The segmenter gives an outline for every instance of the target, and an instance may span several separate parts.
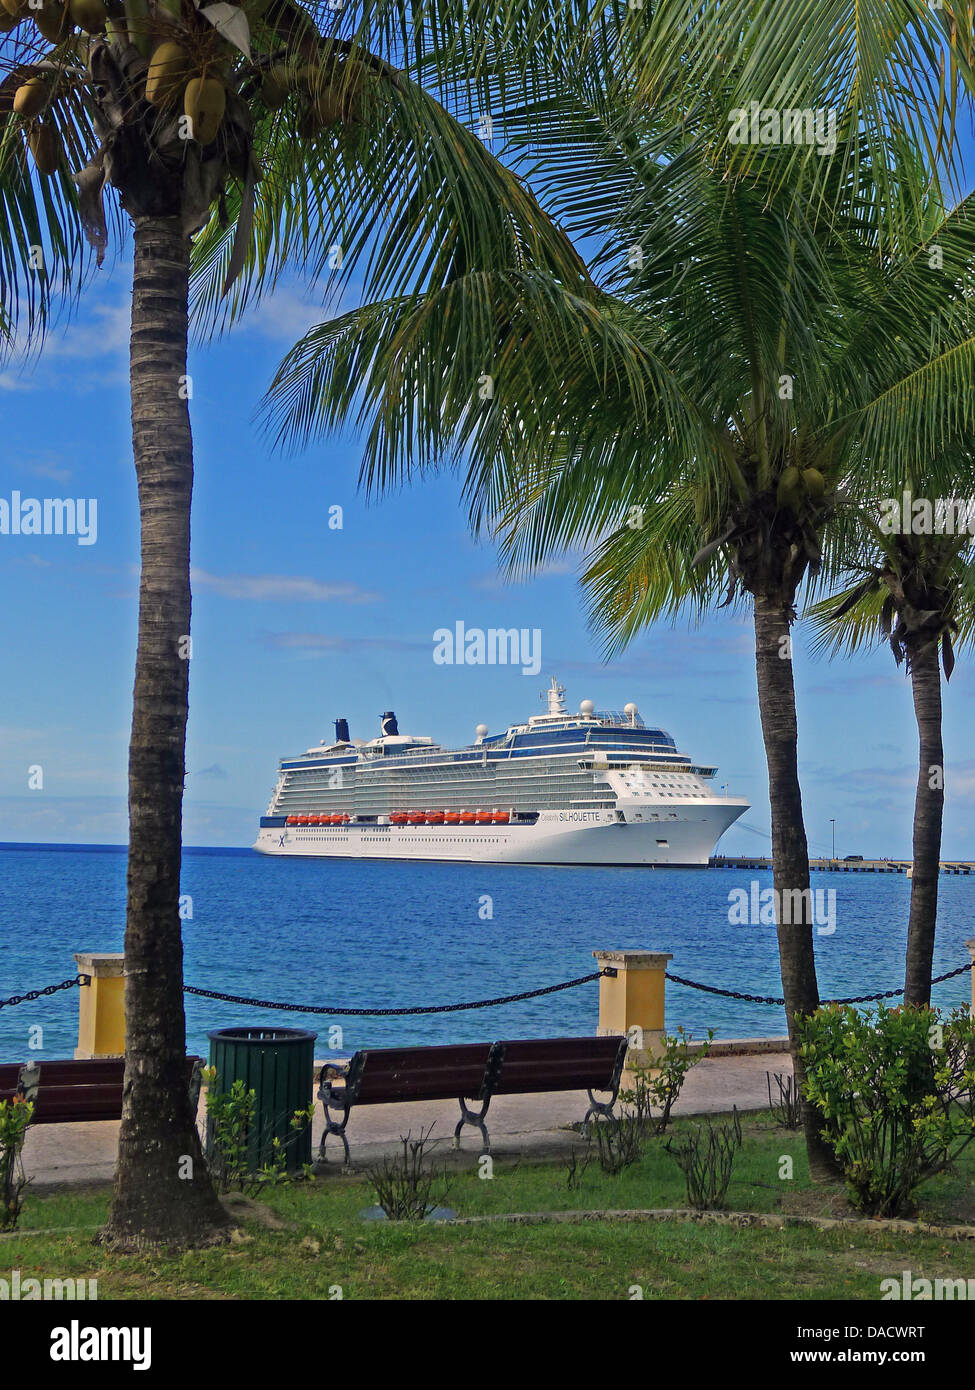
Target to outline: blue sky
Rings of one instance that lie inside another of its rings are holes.
[[[721,843],[725,852],[768,852],[767,786],[755,695],[752,634],[747,620],[724,616],[696,629],[662,626],[638,639],[624,657],[604,665],[586,623],[571,561],[519,586],[502,584],[492,546],[471,540],[456,479],[445,475],[366,506],[356,487],[359,452],[354,439],[336,439],[296,457],[279,457],[254,426],[254,410],[283,352],[318,316],[298,287],[286,284],[224,340],[191,353],[197,479],[193,515],[194,631],[184,839],[191,845],[250,844],[274,784],[277,760],[330,735],[335,716],[348,716],[355,736],[372,737],[384,709],[396,710],[402,731],[429,734],[448,745],[469,742],[479,721],[496,730],[544,709],[538,697],[553,673],[565,683],[571,709],[584,697],[611,709],[635,700],[646,720],[667,728],[693,759],[719,765],[718,783],[751,799],[752,809]],[[4,440],[0,496],[95,497],[98,504],[98,543],[80,547],[71,536],[1,536],[3,700],[0,716],[0,840],[121,843],[126,839],[125,778],[137,611],[138,517],[129,438],[126,364],[129,264],[123,260],[99,272],[73,322],[50,338],[39,364],[0,371]],[[812,852],[830,852],[830,817],[836,817],[838,854],[909,855],[917,742],[908,682],[885,651],[840,662],[812,659],[801,627],[795,645],[805,809]],[[962,658],[946,693],[947,800],[944,853],[975,860],[975,784],[970,665]],[[460,620],[469,626],[540,628],[543,667],[536,677],[505,667],[452,667],[433,664],[433,632]],[[329,507],[343,507],[343,529],[328,529]],[[43,788],[28,789],[29,768],[43,768]]]

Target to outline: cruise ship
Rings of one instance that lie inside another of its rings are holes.
[[[723,832],[749,808],[746,799],[718,794],[708,785],[718,769],[692,764],[663,729],[646,726],[633,702],[620,711],[596,711],[591,700],[582,700],[578,713],[567,712],[563,688],[553,677],[545,712],[492,736],[479,724],[473,745],[450,751],[426,736],[401,735],[393,711],[381,716],[381,733],[371,740],[351,739],[347,719],[335,719],[335,739],[280,762],[278,780],[254,848],[267,854],[348,858],[413,859],[546,865],[705,866]]]

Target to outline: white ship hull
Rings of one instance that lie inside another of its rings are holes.
[[[749,807],[745,799],[723,797],[710,804],[699,801],[679,810],[661,808],[659,820],[622,820],[612,811],[543,811],[532,825],[414,826],[366,825],[263,827],[253,848],[265,854],[352,859],[389,859],[549,865],[650,866],[706,866],[722,833]],[[652,808],[640,807],[644,818],[652,814]]]

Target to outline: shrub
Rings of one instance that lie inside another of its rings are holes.
[[[636,1115],[623,1113],[619,1116],[609,1116],[599,1120],[591,1127],[589,1138],[595,1135],[599,1163],[604,1173],[615,1176],[639,1161],[642,1155],[645,1138],[645,1131]]]
[[[689,1206],[701,1210],[722,1209],[726,1204],[726,1193],[730,1182],[735,1159],[742,1142],[742,1134],[739,1116],[735,1106],[731,1122],[713,1123],[710,1117],[705,1117],[705,1124],[692,1126],[678,1136],[665,1140],[664,1148],[674,1158],[684,1175]]]
[[[23,1193],[30,1181],[25,1174],[22,1161],[22,1153],[27,1132],[33,1117],[33,1103],[15,1096],[11,1101],[0,1102],[0,1230],[11,1230],[16,1227],[23,1204]]]
[[[215,1090],[216,1069],[208,1068],[203,1070],[203,1078],[207,1085],[206,1106],[210,1172],[221,1192],[257,1190],[289,1181],[286,1171],[287,1147],[313,1119],[314,1104],[295,1112],[290,1121],[292,1139],[283,1141],[276,1135],[271,1138],[271,1157],[253,1172],[249,1154],[256,1104],[256,1091],[247,1090],[243,1081],[235,1079],[229,1091]]]
[[[786,1074],[766,1072],[769,1104],[775,1123],[780,1127],[795,1131],[802,1127],[801,1096],[793,1073]],[[772,1088],[773,1077],[777,1087],[777,1094],[773,1099]]]
[[[698,1050],[691,1051],[692,1035],[679,1026],[676,1035],[663,1035],[662,1049],[651,1065],[634,1068],[635,1087],[620,1091],[620,1102],[628,1107],[643,1133],[659,1135],[664,1133],[670,1121],[672,1109],[678,1098],[689,1070],[708,1055],[715,1030],[708,1030],[707,1037]]]
[[[449,1189],[445,1163],[440,1171],[425,1163],[424,1151],[434,1126],[426,1130],[421,1128],[418,1140],[412,1141],[411,1131],[405,1136],[400,1136],[401,1153],[384,1157],[380,1163],[367,1169],[367,1174],[374,1188],[378,1203],[389,1220],[423,1220],[429,1211],[444,1202]],[[433,1199],[434,1185],[440,1184],[437,1199]]]
[[[850,1203],[867,1214],[893,1216],[913,1213],[918,1186],[948,1168],[975,1136],[975,1023],[963,1007],[942,1020],[932,1008],[879,1006],[875,1011],[828,1004],[800,1022],[801,1055],[806,1067],[805,1095],[824,1118],[824,1133],[843,1167]]]

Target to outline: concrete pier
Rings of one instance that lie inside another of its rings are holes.
[[[841,859],[818,858],[809,860],[810,870],[855,873],[885,873],[910,875],[914,865],[911,860]],[[751,856],[713,856],[708,863],[710,868],[771,870],[773,866],[771,858]],[[975,874],[975,861],[941,861],[940,872],[944,874]]]

